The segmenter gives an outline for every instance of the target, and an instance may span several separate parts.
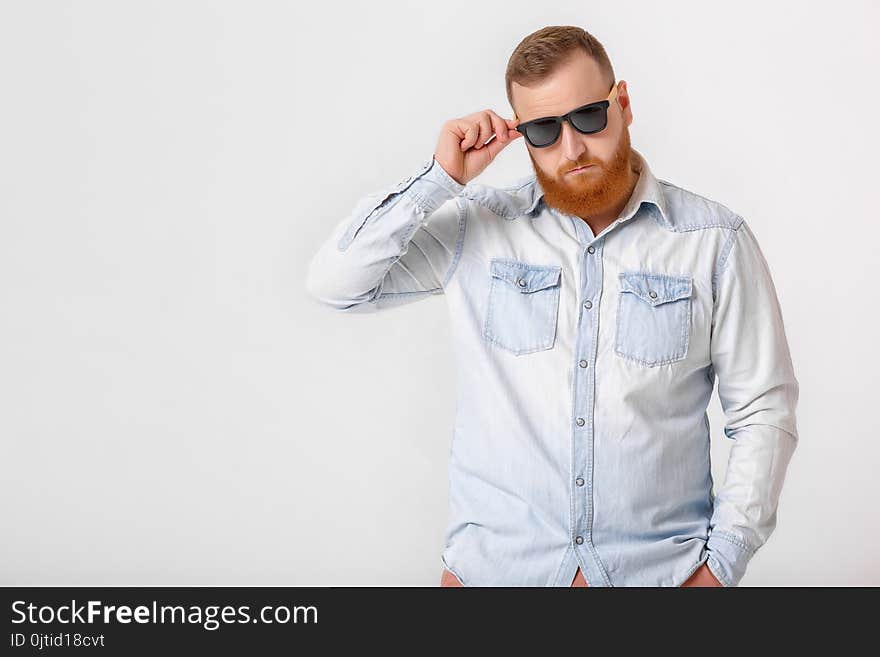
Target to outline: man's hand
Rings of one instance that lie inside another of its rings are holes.
[[[692,575],[689,579],[684,582],[680,587],[723,587],[723,586],[712,573],[709,568],[707,563],[703,563]]]
[[[460,184],[466,184],[484,170],[504,147],[523,135],[514,129],[518,121],[511,119],[504,119],[492,110],[487,109],[459,118],[450,120],[443,125],[433,157],[450,176]]]

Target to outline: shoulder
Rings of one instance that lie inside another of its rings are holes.
[[[683,232],[715,228],[727,229],[731,231],[737,231],[743,222],[743,217],[721,202],[707,197],[672,183],[664,179],[657,179],[658,183],[666,204],[668,216],[675,232]]]
[[[468,183],[462,191],[461,196],[473,203],[487,209],[505,219],[513,219],[531,212],[535,207],[539,199],[536,186],[536,175],[532,174],[518,178],[503,186],[495,186],[474,182]]]

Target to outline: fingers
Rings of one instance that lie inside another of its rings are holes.
[[[471,123],[464,128],[464,138],[461,142],[461,150],[465,151],[469,149],[477,142],[479,135],[479,123]]]
[[[512,140],[523,136],[516,128],[520,122],[518,119],[506,119],[506,125],[508,129],[508,134]]]
[[[485,142],[489,140],[493,133],[491,121],[488,112],[484,112],[479,119],[480,127],[480,136],[475,148],[479,148],[485,147]]]
[[[466,137],[462,144],[462,150],[466,150],[472,147],[476,149],[481,149],[492,134],[489,120],[485,113],[481,113],[470,118],[470,124],[465,133]]]
[[[489,110],[496,138],[488,143],[487,147],[493,159],[501,150],[518,137],[523,136],[513,128],[518,122],[514,120],[505,119],[490,110]]]
[[[495,150],[493,155],[506,145],[521,135],[518,131],[514,129],[518,122],[513,119],[505,119],[492,110],[485,110],[460,119],[457,124],[459,131],[463,138],[460,145],[460,150],[465,151],[471,148],[480,149],[486,146],[494,145]],[[489,140],[494,135],[495,139]]]
[[[505,120],[496,113],[488,109],[487,113],[491,123],[492,129],[498,140],[505,144],[508,140],[507,127]]]

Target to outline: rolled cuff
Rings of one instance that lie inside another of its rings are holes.
[[[452,178],[432,156],[431,161],[426,161],[422,168],[423,173],[418,174],[416,178],[404,193],[417,203],[427,214],[431,213],[446,201],[460,194],[465,186]]]
[[[740,581],[746,572],[747,564],[754,555],[756,551],[747,547],[736,537],[721,531],[712,531],[706,545],[709,555],[707,563],[710,570],[723,586],[728,587],[738,586]]]

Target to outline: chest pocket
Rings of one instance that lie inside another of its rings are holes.
[[[649,367],[684,359],[688,349],[692,309],[692,278],[640,271],[622,272],[617,276],[619,284],[615,350],[617,355]]]
[[[483,338],[516,355],[520,355],[550,349],[555,342],[560,291],[561,266],[540,265],[504,258],[493,258],[490,262],[490,282],[486,316],[483,331]]]

